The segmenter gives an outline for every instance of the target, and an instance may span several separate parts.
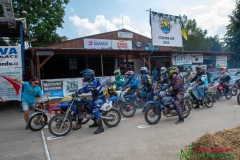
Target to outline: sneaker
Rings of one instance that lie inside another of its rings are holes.
[[[179,120],[174,123],[176,124],[183,123],[184,121],[184,119],[179,119]]]
[[[29,130],[29,126],[27,124],[26,126],[26,130]]]

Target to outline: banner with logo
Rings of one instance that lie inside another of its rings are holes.
[[[118,32],[118,37],[121,38],[133,38],[133,33],[129,32]]]
[[[172,64],[177,66],[178,65],[191,65],[192,63],[192,55],[190,54],[172,54]]]
[[[192,54],[192,63],[203,63],[203,54]]]
[[[156,46],[152,46],[152,43],[150,42],[144,42],[136,41],[132,41],[132,49],[135,50],[158,50],[158,47]]]
[[[21,101],[21,87],[18,96],[12,84],[10,83],[5,79],[1,77],[0,78],[0,95],[5,101],[16,100]],[[0,71],[0,75],[11,78],[15,78],[22,79],[22,68],[1,68]]]
[[[227,61],[227,56],[216,56],[216,61]]]
[[[112,41],[111,40],[101,39],[84,39],[84,48],[87,49],[112,49],[112,43],[111,45]]]
[[[152,30],[152,35],[153,45],[162,46],[171,46],[182,47],[182,38],[181,31],[180,18],[177,16],[169,15],[161,13],[153,12],[151,12],[151,20],[150,18]]]
[[[132,50],[132,41],[122,40],[112,40],[112,49],[128,50]]]
[[[21,50],[21,46],[0,46],[0,68],[13,68],[13,67],[15,68],[22,67],[22,61]]]

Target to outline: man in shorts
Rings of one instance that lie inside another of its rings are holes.
[[[42,91],[40,87],[38,86],[39,82],[39,80],[35,77],[28,82],[26,82],[16,78],[12,78],[12,80],[23,85],[23,92],[21,100],[22,102],[22,106],[24,113],[24,119],[26,123],[26,130],[28,130],[29,112],[29,110],[30,106],[33,110],[35,109],[36,97],[36,96],[40,96],[41,99],[42,97]]]

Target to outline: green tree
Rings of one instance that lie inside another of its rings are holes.
[[[233,10],[232,15],[229,15],[230,20],[230,24],[226,26],[227,30],[227,31],[223,39],[226,46],[231,52],[235,52],[236,53],[236,57],[233,59],[232,67],[240,67],[240,2],[238,1],[236,1],[236,8]]]
[[[30,1],[22,0],[13,0],[13,8],[15,13],[15,17],[21,18],[22,17],[21,13],[24,9],[28,13],[27,20],[27,25],[29,33],[29,38],[32,42],[31,43],[32,47],[34,47],[41,46],[58,42],[60,42],[60,36],[56,33],[57,27],[62,27],[62,23],[64,23],[63,18],[65,14],[64,10],[66,5],[68,4],[69,0],[28,0]]]
[[[210,37],[208,38],[212,41],[213,45],[211,48],[211,51],[214,52],[222,52],[223,50],[223,44],[224,43],[220,42],[220,39],[218,35],[214,35],[216,36]]]

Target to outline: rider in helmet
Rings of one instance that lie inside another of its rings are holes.
[[[206,73],[204,72],[202,66],[196,66],[196,72],[197,72],[194,78],[189,82],[193,83],[191,82],[197,82],[198,84],[197,88],[198,94],[197,105],[193,108],[198,109],[199,107],[199,105],[202,100],[203,96],[204,98],[204,92],[202,91],[208,89],[208,81]],[[201,78],[201,82],[200,80]]]
[[[184,122],[184,120],[181,105],[180,107],[180,103],[183,97],[184,93],[184,82],[182,77],[178,75],[179,73],[179,71],[177,67],[170,67],[166,72],[168,73],[169,81],[168,85],[162,88],[162,90],[165,90],[171,87],[172,87],[172,94],[171,96],[175,97],[174,102],[179,118],[179,120],[174,123],[176,124]]]
[[[166,70],[166,67],[161,67],[161,73],[160,80],[161,84],[167,84],[169,80],[168,78],[168,74],[166,72],[167,68]]]
[[[231,79],[230,75],[227,71],[226,73],[227,68],[225,66],[221,66],[220,69],[220,75],[217,77],[213,79],[213,81],[217,80],[219,78],[220,79],[220,83],[223,84],[223,85],[225,89],[225,94],[227,94],[229,90],[229,86],[228,85]],[[217,99],[219,98],[218,96]]]
[[[138,81],[136,76],[135,75],[134,71],[129,71],[124,74],[128,75],[127,80],[122,86],[122,87],[129,88],[130,88],[126,93],[125,95],[130,95],[134,94],[136,90],[138,87]]]
[[[186,74],[183,76],[184,80],[184,82],[187,84],[191,82],[189,81],[191,81],[193,77],[192,70],[191,68],[187,68],[186,70]]]
[[[119,90],[119,86],[120,87],[124,84],[125,80],[124,82],[124,78],[125,77],[121,76],[121,73],[119,69],[118,69],[113,72],[115,77],[116,90],[118,91]]]
[[[102,119],[100,113],[100,109],[102,105],[103,104],[104,104],[106,100],[104,95],[103,93],[102,86],[99,79],[97,78],[95,78],[95,72],[91,69],[86,69],[81,72],[83,75],[83,80],[84,82],[83,87],[76,91],[78,94],[91,92],[93,100],[93,105],[92,110],[94,117],[94,123],[88,127],[98,127],[94,134],[98,134],[102,132],[104,132],[103,124],[102,123]],[[75,127],[76,129],[80,129],[81,127],[81,123],[78,122],[76,126]],[[83,116],[82,120],[84,118]],[[80,120],[81,122],[81,119]]]

